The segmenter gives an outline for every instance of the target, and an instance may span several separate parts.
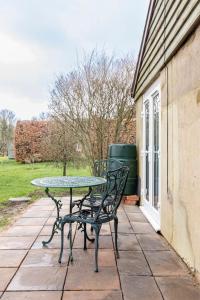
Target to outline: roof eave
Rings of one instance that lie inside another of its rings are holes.
[[[136,90],[136,86],[139,73],[139,71],[141,63],[145,48],[145,42],[148,35],[148,31],[149,25],[154,9],[154,7],[156,0],[150,0],[150,1],[149,5],[146,19],[145,24],[144,30],[143,32],[142,39],[139,52],[137,63],[132,86],[131,89],[131,97],[134,98]]]

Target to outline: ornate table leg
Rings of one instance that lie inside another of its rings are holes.
[[[52,199],[56,206],[57,214],[56,219],[54,223],[52,228],[52,232],[50,237],[48,241],[44,241],[42,242],[43,246],[44,246],[51,242],[51,240],[52,240],[55,233],[59,233],[58,232],[57,230],[61,230],[60,225],[61,220],[60,213],[60,209],[62,208],[62,204],[61,200],[58,200],[53,197],[49,192],[49,189],[47,188],[46,187],[45,191],[48,197],[50,197]]]
[[[82,228],[82,230],[84,233],[84,249],[86,249],[86,239],[91,242],[93,243],[95,240],[94,238],[90,238],[88,235],[86,226],[83,226],[83,224],[79,224],[81,225],[77,228],[79,229]],[[83,198],[81,202],[81,206],[80,209],[82,206],[82,204],[87,197],[91,194],[92,190],[91,186],[90,188],[89,186],[89,190],[88,192]]]

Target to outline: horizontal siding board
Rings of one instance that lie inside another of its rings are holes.
[[[151,40],[147,41],[147,45],[145,51],[142,67],[143,68],[145,64],[148,59],[148,55],[150,56],[154,49],[158,48],[160,41],[161,40],[164,33],[165,28],[168,26],[171,20],[171,18],[180,4],[184,2],[183,0],[179,0],[179,1],[174,0],[168,2],[168,6],[166,7],[166,11],[162,19],[160,19],[159,27],[157,31],[155,29],[153,34]]]
[[[171,23],[170,27],[166,28],[166,32],[162,36],[166,36],[165,44],[162,39],[159,45],[159,50],[155,53],[152,54],[149,58],[149,62],[145,69],[141,70],[137,81],[136,94],[141,88],[141,86],[145,86],[145,82],[150,74],[156,67],[159,62],[162,61],[162,56],[164,56],[164,62],[166,61],[173,51],[173,47],[176,47],[176,44],[179,44],[177,36],[177,43],[173,42],[178,34],[183,38],[189,29],[189,25],[183,26],[185,23],[192,24],[195,20],[200,14],[199,10],[200,8],[199,0],[190,0],[187,7],[187,10],[182,7],[177,11],[173,18],[173,23]],[[185,6],[187,4],[183,1]],[[170,47],[170,50],[167,49]],[[194,14],[193,12],[194,9]],[[163,47],[164,44],[164,49]]]
[[[198,0],[189,0],[189,3],[187,7],[187,12],[186,10],[182,12],[177,26],[172,26],[172,28],[171,29],[167,28],[166,31],[166,36],[168,37],[166,40],[165,44],[165,48],[167,49],[174,39],[178,39],[178,34],[181,30],[184,36],[185,32],[186,34],[188,27],[186,30],[184,24],[186,23],[190,24],[191,21],[191,23],[197,18],[193,16],[193,11],[197,9],[198,12],[198,3],[200,3],[200,1]],[[178,19],[178,15],[176,15],[177,17]]]
[[[161,48],[163,43],[165,43],[165,48],[167,47],[166,44],[169,37],[172,33],[176,34],[177,26],[182,23],[184,19],[184,15],[182,14],[187,6],[190,6],[195,4],[193,3],[197,1],[195,0],[183,0],[179,1],[179,6],[176,7],[176,10],[170,11],[172,12],[168,15],[168,19],[166,19],[166,24],[165,28],[163,25],[163,29],[159,37],[159,38],[158,42],[153,50],[150,54],[150,56],[143,60],[142,65],[140,71],[140,77],[142,78],[144,74],[146,69],[145,69],[147,65],[153,64],[153,58],[157,59],[157,55],[158,57],[160,52],[160,48]],[[187,12],[188,14],[188,9]]]
[[[164,36],[162,36],[158,45],[158,48],[153,52],[149,58],[148,62],[149,63],[145,65],[144,70],[142,67],[140,74],[139,72],[138,86],[140,86],[140,83],[144,81],[144,78],[146,78],[148,74],[149,74],[159,61],[162,57],[165,50],[164,41]],[[156,50],[156,54],[155,52]]]
[[[156,75],[158,77],[159,72],[161,69],[164,63],[164,56],[158,63],[155,68],[151,71],[146,81],[144,82],[143,83],[140,87],[136,92],[135,95],[135,99],[138,99],[142,94],[146,88],[150,86],[150,84],[156,79]]]
[[[184,30],[180,31],[177,37],[177,39],[174,39],[173,44],[168,48],[166,52],[168,59],[169,60],[164,60],[164,55],[160,61],[153,70],[151,70],[146,79],[137,90],[135,93],[135,99],[138,99],[142,94],[147,87],[158,77],[159,73],[165,64],[166,63],[170,60],[177,48],[182,42],[184,40],[185,32],[189,32],[196,24],[196,23],[200,24],[200,5],[198,5],[196,10],[194,10],[191,14],[191,18],[188,19],[188,22],[185,23],[183,27],[184,27]]]
[[[137,81],[140,69],[140,67],[145,48],[145,42],[148,35],[149,25],[153,16],[154,9],[157,2],[157,0],[150,0],[148,9],[147,14],[147,15],[143,32],[142,39],[139,52],[138,58],[136,66],[135,74],[134,75],[134,79],[131,88],[131,97],[135,96],[134,95],[135,90],[137,85]]]
[[[176,37],[171,43],[167,49],[165,55],[169,58],[173,52],[181,42],[183,39],[186,31],[187,33],[193,26],[197,19],[199,18],[200,14],[200,4],[195,4],[197,5],[196,9],[194,9],[191,13],[190,17],[187,22],[185,22],[182,28],[183,29],[179,31]]]
[[[161,66],[165,63],[164,58],[164,54],[163,56],[164,50],[164,45],[163,45],[159,52],[160,52],[160,56],[158,60],[156,61],[155,65],[149,65],[149,66],[144,76],[146,77],[144,77],[139,80],[137,85],[136,94],[138,94],[138,91],[141,90],[141,87],[145,88],[149,83],[150,79],[151,81],[152,74],[153,74],[159,71]]]
[[[157,0],[154,5],[154,14],[152,18],[151,24],[153,24],[157,16],[158,11],[159,11],[163,1],[161,0]]]
[[[146,42],[147,46],[149,46],[155,38],[157,32],[159,32],[160,28],[161,27],[163,22],[164,22],[164,18],[165,12],[170,5],[171,2],[175,2],[177,0],[168,0],[166,6],[166,10],[165,8],[164,1],[161,1],[161,5],[162,5],[161,9],[159,16],[158,14],[155,10],[155,14],[157,13],[156,20],[157,18],[156,22],[152,22],[152,24],[149,30],[149,32],[148,37]]]
[[[158,26],[159,23],[162,16],[164,12],[165,7],[164,5],[164,1],[160,0],[159,1],[159,6],[158,4],[156,8],[155,6],[154,13],[154,18],[152,20],[149,28],[149,32],[147,40],[147,45],[149,40],[150,40],[153,33]]]

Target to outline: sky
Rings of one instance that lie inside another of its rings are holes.
[[[50,98],[50,91],[53,87],[54,81],[59,74],[68,72],[75,68],[77,64],[77,58],[81,59],[82,53],[90,53],[94,48],[98,49],[102,49],[110,55],[121,57],[129,53],[131,55],[137,58],[143,31],[149,0],[5,0],[0,0],[0,109],[8,109],[14,111],[18,120],[28,119],[39,116],[40,113],[48,111],[48,102]]]

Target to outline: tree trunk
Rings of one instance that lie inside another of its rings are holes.
[[[63,176],[66,176],[67,165],[67,161],[64,161],[63,164]]]

